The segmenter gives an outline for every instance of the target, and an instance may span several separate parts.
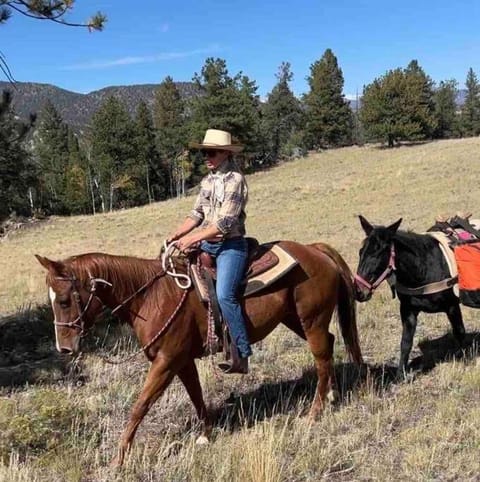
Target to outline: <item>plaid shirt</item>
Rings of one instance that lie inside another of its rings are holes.
[[[202,179],[200,192],[189,217],[201,223],[202,227],[207,227],[212,225],[216,225],[223,235],[224,240],[245,235],[245,220],[246,218],[245,207],[248,197],[248,189],[245,179],[234,162],[229,160],[221,165],[215,173],[211,172]]]

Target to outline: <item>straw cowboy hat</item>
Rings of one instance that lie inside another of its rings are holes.
[[[201,149],[215,149],[229,151],[233,153],[237,153],[243,150],[244,146],[240,144],[236,144],[232,143],[232,137],[229,132],[215,129],[208,129],[205,135],[202,143],[192,142],[188,143],[190,148]]]

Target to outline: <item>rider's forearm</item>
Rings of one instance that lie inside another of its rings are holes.
[[[194,219],[190,217],[187,217],[181,225],[167,238],[169,242],[170,242],[174,241],[187,234],[194,229],[194,228],[198,226],[199,222],[199,220]]]

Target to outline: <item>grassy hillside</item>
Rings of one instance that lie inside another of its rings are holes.
[[[355,383],[340,341],[335,347],[336,370],[341,386],[341,400],[314,424],[302,416],[312,400],[315,380],[310,371],[312,359],[303,342],[281,328],[254,349],[251,375],[216,378],[208,360],[198,362],[206,397],[219,415],[213,441],[208,447],[194,446],[196,431],[194,411],[181,386],[175,382],[147,416],[139,430],[136,445],[123,470],[115,472],[107,466],[148,367],[141,358],[125,366],[108,366],[97,355],[103,343],[110,350],[113,342],[101,329],[89,342],[89,349],[75,368],[54,352],[53,335],[42,268],[33,257],[34,252],[55,259],[90,251],[156,257],[163,238],[190,209],[193,197],[92,217],[54,218],[46,223],[15,233],[0,243],[0,307],[0,343],[7,350],[0,354],[0,480],[165,480],[224,481],[345,480],[476,480],[480,471],[478,452],[480,445],[480,372],[475,343],[461,358],[452,359],[453,345],[445,315],[421,315],[411,357],[415,370],[409,382],[392,385],[389,375],[397,362],[401,330],[398,303],[384,286],[369,303],[357,306],[362,348],[370,373]],[[403,216],[403,229],[426,230],[437,214],[471,210],[480,218],[480,138],[401,147],[390,151],[373,147],[340,149],[316,154],[249,177],[250,194],[247,227],[259,240],[292,239],[304,242],[325,241],[337,248],[355,271],[359,246],[363,236],[356,214],[362,214],[373,223],[388,224]],[[467,331],[476,336],[479,312],[464,308]],[[121,350],[131,350],[135,343],[125,336]],[[331,330],[340,339],[336,325]]]

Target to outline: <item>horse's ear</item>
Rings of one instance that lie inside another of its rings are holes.
[[[43,267],[49,271],[54,273],[61,274],[64,269],[64,265],[61,262],[53,261],[45,257],[35,254],[35,256],[39,262]]]
[[[362,227],[366,235],[369,236],[373,229],[374,229],[372,225],[368,222],[366,218],[361,215],[358,216]]]
[[[395,234],[399,227],[402,221],[402,218],[401,218],[395,222],[391,225],[387,227],[387,229],[391,234]]]

